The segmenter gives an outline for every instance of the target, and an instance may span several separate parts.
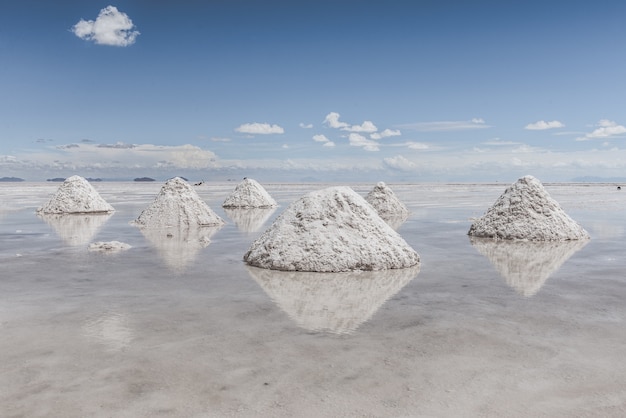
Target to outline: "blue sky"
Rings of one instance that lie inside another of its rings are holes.
[[[325,1],[222,0],[218,1],[24,1],[3,4],[0,16],[0,176],[16,176],[31,180],[79,175],[112,179],[146,176],[162,179],[181,174],[191,179],[219,180],[251,176],[263,181],[495,181],[510,181],[529,173],[544,181],[565,181],[587,176],[610,178],[626,176],[626,1]]]

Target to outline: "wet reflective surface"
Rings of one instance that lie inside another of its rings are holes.
[[[173,416],[515,416],[624,416],[626,412],[626,323],[626,195],[611,185],[545,185],[548,191],[593,238],[581,243],[546,244],[508,243],[470,240],[466,234],[473,217],[481,216],[507,186],[449,184],[389,185],[412,213],[395,228],[422,257],[419,271],[324,275],[275,272],[247,267],[240,260],[252,242],[295,198],[326,185],[263,184],[280,205],[273,213],[226,213],[220,205],[237,184],[206,184],[195,190],[228,223],[217,230],[146,232],[129,224],[155,198],[161,183],[94,183],[101,196],[116,208],[115,214],[100,218],[41,219],[34,212],[56,189],[58,184],[42,183],[0,184],[0,416]],[[86,250],[90,242],[115,240],[133,245],[131,249],[110,255]],[[374,184],[351,185],[364,196]]]

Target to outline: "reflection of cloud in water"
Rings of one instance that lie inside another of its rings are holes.
[[[485,238],[470,237],[470,241],[476,250],[487,258],[506,281],[508,285],[515,289],[519,294],[529,297],[537,293],[547,279],[560,268],[563,263],[587,244],[589,240],[551,241],[526,241],[496,240]]]
[[[378,271],[361,271],[341,273],[293,272],[272,270],[246,266],[251,276],[283,311],[301,327],[308,330],[344,334],[351,333],[370,318],[387,300],[398,292],[419,273],[419,265],[409,268]]]
[[[119,351],[127,347],[133,339],[133,330],[129,327],[127,318],[122,314],[114,312],[108,312],[99,317],[88,321],[83,324],[83,335],[104,345],[110,349],[115,351]]]
[[[141,232],[152,245],[157,248],[160,255],[169,268],[174,271],[182,272],[196,257],[199,251],[210,244],[210,239],[222,226],[216,226],[214,227],[180,227],[158,228],[140,228]]]
[[[240,231],[251,233],[252,232],[256,232],[260,229],[276,210],[276,206],[272,208],[224,208],[224,211],[229,218],[233,221]]]
[[[92,239],[111,216],[113,215],[109,213],[100,213],[96,214],[39,214],[37,215],[52,227],[63,241],[68,245],[73,246],[88,245]]]

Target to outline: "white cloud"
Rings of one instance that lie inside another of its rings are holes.
[[[357,133],[350,133],[348,138],[349,140],[349,144],[352,146],[362,147],[365,151],[379,151],[379,145],[378,143],[363,136]]]
[[[253,134],[251,135],[260,134],[264,135],[267,134],[284,134],[284,129],[276,124],[272,125],[265,123],[247,123],[241,125],[234,130],[241,133]]]
[[[565,125],[559,121],[555,120],[547,122],[543,120],[541,120],[534,123],[531,123],[525,126],[525,129],[530,130],[545,130],[565,127]]]
[[[415,163],[400,155],[399,156],[384,158],[383,160],[384,164],[388,167],[394,169],[404,171],[410,171],[414,170],[417,166]]]
[[[93,41],[97,44],[115,46],[128,46],[133,44],[140,32],[133,30],[135,27],[132,21],[127,14],[118,11],[116,7],[110,5],[101,10],[95,21],[91,20],[87,21],[82,19],[72,27],[72,32],[78,37],[84,40]]]
[[[486,124],[482,118],[474,118],[468,121],[446,121],[424,122],[415,123],[399,125],[402,128],[425,132],[448,131],[456,131],[480,129],[490,128],[491,126]]]
[[[231,140],[230,138],[224,137],[212,137],[209,139],[213,142],[230,142]]]
[[[371,139],[378,140],[386,137],[399,136],[401,135],[401,130],[396,130],[386,129],[379,133],[372,133],[370,136]]]
[[[326,147],[334,147],[335,145],[335,143],[329,140],[326,136],[322,134],[318,134],[313,136],[313,140],[317,142],[323,143],[323,146]]]
[[[375,132],[379,129],[374,125],[374,123],[370,121],[365,121],[360,125],[355,125],[344,127],[343,126],[342,130],[352,132],[359,132],[370,133]]]
[[[323,123],[332,128],[341,129],[349,126],[347,123],[339,121],[340,114],[336,112],[330,112],[325,118],[323,122]]]
[[[307,129],[311,129],[313,128],[313,124],[308,124],[300,123],[299,126],[300,128]]]
[[[598,138],[607,138],[616,136],[626,134],[626,128],[622,125],[618,125],[616,122],[604,119],[598,122],[596,129],[589,133],[585,134],[585,136],[576,138],[577,141],[583,141],[590,140]]]
[[[339,129],[350,132],[358,132],[369,133],[376,132],[378,129],[372,121],[365,121],[360,125],[351,125],[345,122],[339,121],[340,114],[336,112],[330,112],[325,118],[323,122],[326,125],[332,128]]]

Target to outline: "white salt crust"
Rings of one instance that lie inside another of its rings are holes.
[[[291,204],[253,244],[244,256],[244,261],[253,266],[270,269],[290,271],[339,272],[359,270],[379,270],[405,268],[416,265],[420,262],[419,256],[398,233],[391,228],[361,196],[348,187],[332,187],[310,193]]]
[[[385,219],[396,217],[402,218],[408,216],[409,212],[407,208],[396,196],[392,189],[387,186],[384,182],[378,182],[374,188],[369,192],[365,198],[365,200],[373,206],[381,217]]]
[[[92,243],[88,246],[88,250],[94,252],[110,253],[114,253],[126,250],[132,247],[128,244],[117,241],[111,241],[107,242],[96,242]]]
[[[46,204],[37,210],[37,213],[44,214],[90,213],[109,213],[114,211],[113,207],[105,201],[86,179],[78,175],[74,175],[66,179],[59,187],[55,193]]]
[[[481,218],[477,219],[471,226],[468,232],[469,236],[503,239],[538,241],[559,241],[589,239],[588,233],[577,223],[567,215],[556,201],[552,199],[539,180],[531,176],[525,176],[509,187],[496,201]]]
[[[137,226],[151,228],[181,227],[190,226],[216,226],[225,224],[223,219],[216,214],[198,195],[194,189],[184,180],[178,177],[175,177],[167,181],[158,194],[155,199],[139,216],[133,223]]]
[[[277,203],[265,189],[263,186],[256,181],[252,179],[245,178],[242,182],[238,184],[232,193],[227,197],[222,206],[225,208],[269,208],[276,207]]]

